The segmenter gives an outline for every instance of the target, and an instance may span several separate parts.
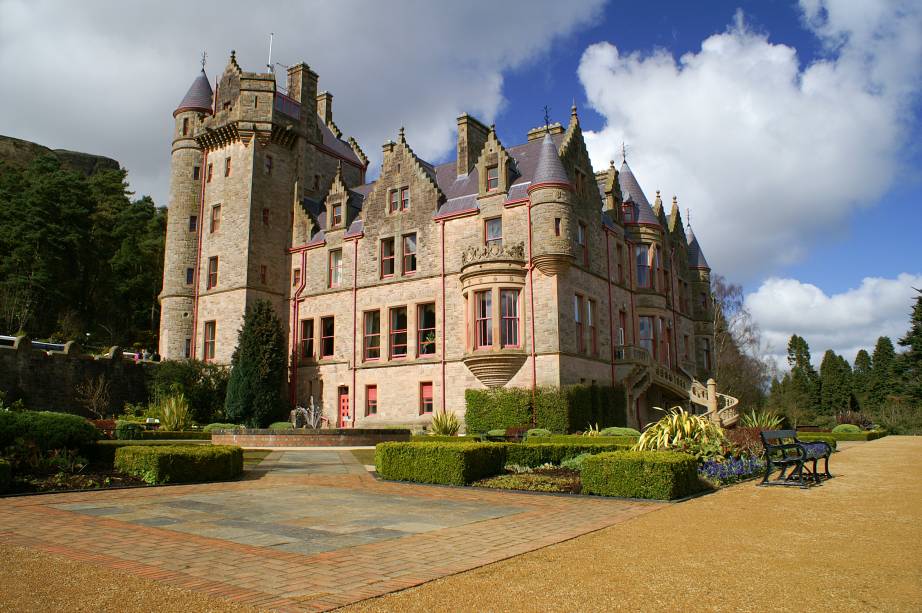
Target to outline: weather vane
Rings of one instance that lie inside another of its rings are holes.
[[[544,107],[544,111],[545,127],[547,129],[549,129],[550,120],[549,113],[549,108],[546,104]]]
[[[201,58],[201,62],[202,70],[206,69],[205,68],[207,56],[207,52],[203,50]]]
[[[627,148],[624,142],[622,140],[622,147],[621,145],[623,163],[626,162],[626,152]]]
[[[689,227],[691,227],[690,210],[689,208],[686,208],[686,222]]]

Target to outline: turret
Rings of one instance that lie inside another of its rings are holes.
[[[173,114],[174,124],[171,163],[171,173],[162,293],[160,294],[161,312],[159,351],[164,358],[173,359],[188,357],[191,347],[193,302],[198,233],[202,221],[199,217],[201,183],[205,174],[202,149],[195,139],[195,135],[205,117],[212,114],[213,92],[204,68],[193,82]]]
[[[560,159],[556,146],[549,132],[543,138],[533,178],[527,191],[531,202],[532,212],[532,248],[533,262],[545,275],[555,275],[567,269],[574,258],[574,242],[576,238],[576,222],[573,215],[572,194],[572,185]]]
[[[693,304],[693,317],[696,321],[695,325],[696,347],[698,371],[699,376],[704,377],[710,376],[713,368],[714,306],[711,295],[710,280],[710,269],[695,235],[689,225],[686,236],[688,245],[687,255],[691,297]]]

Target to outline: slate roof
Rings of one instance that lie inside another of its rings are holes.
[[[689,226],[686,237],[688,244],[688,268],[710,269],[698,242],[691,228]]]
[[[558,154],[558,150],[550,134],[548,133],[542,138],[540,151],[532,180],[532,184],[545,183],[569,183],[569,178],[565,170]]]
[[[321,132],[323,146],[333,151],[339,156],[363,167],[363,163],[351,146],[345,141],[337,137],[318,114],[318,122]]]
[[[181,111],[196,110],[207,112],[212,112],[213,95],[213,91],[210,85],[209,80],[203,69],[193,82],[180,103],[174,112],[174,114]]]
[[[633,219],[635,224],[647,224],[662,227],[650,204],[639,185],[637,180],[632,171],[625,160],[622,164],[618,178],[622,193],[624,203],[633,203],[634,212]]]

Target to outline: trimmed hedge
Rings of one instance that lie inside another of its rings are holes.
[[[854,424],[848,424],[844,423],[836,426],[831,431],[836,434],[841,433],[856,433],[861,432],[861,428]]]
[[[83,417],[63,413],[26,411],[20,412],[0,411],[0,449],[13,445],[16,439],[20,438],[35,444],[42,451],[61,449],[79,449],[91,444],[100,436],[98,430]]]
[[[243,451],[241,447],[219,445],[203,446],[145,446],[129,445],[116,449],[114,466],[116,470],[136,476],[151,484],[200,482],[209,481],[224,481],[236,478],[243,472]]]
[[[632,445],[636,443],[639,437],[635,436],[595,436],[591,437],[578,435],[553,435],[553,436],[536,439],[526,439],[525,444],[548,443],[581,445],[585,444],[600,445],[609,444]]]
[[[459,436],[429,435],[411,435],[411,442],[420,442],[433,443],[437,442],[442,443],[453,443],[476,442],[480,442],[480,437],[471,435]]]
[[[525,435],[525,439],[536,438],[543,438],[552,436],[553,434],[551,431],[543,428],[534,428],[528,430]]]
[[[221,423],[211,423],[203,427],[203,432],[211,432],[214,430],[230,430],[241,429],[245,427],[237,424]]]
[[[156,440],[99,440],[84,449],[84,454],[90,462],[101,464],[111,467],[114,463],[115,454],[117,449],[129,446],[186,446],[199,445],[199,443],[190,442],[186,443]]]
[[[145,430],[141,432],[140,440],[211,440],[211,433],[203,431],[178,431],[156,430]]]
[[[692,455],[665,451],[619,451],[610,453],[603,453],[585,458],[580,474],[584,493],[619,497],[670,500],[684,497],[702,490],[697,471],[697,461]]]
[[[376,470],[383,479],[439,484],[464,485],[480,479],[498,474],[502,471],[505,463],[506,453],[503,445],[487,443],[455,443],[387,442],[376,445],[375,464]]]
[[[271,430],[291,430],[294,428],[290,422],[285,421],[283,422],[273,422],[269,424],[268,429]]]
[[[484,433],[493,430],[529,424],[531,420],[531,391],[520,388],[495,388],[483,390],[467,389],[465,393],[466,410],[465,417],[465,423],[468,432]]]
[[[9,489],[12,479],[12,473],[11,464],[0,457],[0,494],[4,493]]]
[[[887,435],[886,431],[861,431],[857,432],[825,432],[821,433],[811,432],[797,432],[798,438],[805,441],[812,440],[823,440],[830,439],[834,441],[867,441],[879,439]],[[811,438],[809,437],[825,437],[825,439]]]
[[[797,438],[804,442],[810,442],[823,441],[830,445],[835,452],[837,446],[837,441],[835,436],[830,433],[802,432],[797,432]]]
[[[615,436],[627,436],[639,438],[641,433],[633,428],[625,427],[619,427],[610,427],[602,429],[599,434],[604,437]]]
[[[124,420],[120,420],[116,422],[115,433],[116,440],[136,440],[140,439],[145,428],[140,422]]]
[[[506,458],[505,464],[515,464],[521,466],[535,467],[547,463],[560,464],[565,460],[587,453],[594,454],[616,451],[627,450],[631,448],[632,444],[590,443],[572,443],[562,444],[546,443],[537,438],[535,443],[522,444],[512,443],[501,444],[505,447]]]

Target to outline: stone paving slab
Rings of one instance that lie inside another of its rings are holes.
[[[413,586],[585,534],[659,508],[662,504],[391,483],[376,480],[346,451],[306,451],[275,451],[242,481],[223,483],[44,495],[0,500],[0,538],[5,541],[268,609],[299,611],[325,610]]]

